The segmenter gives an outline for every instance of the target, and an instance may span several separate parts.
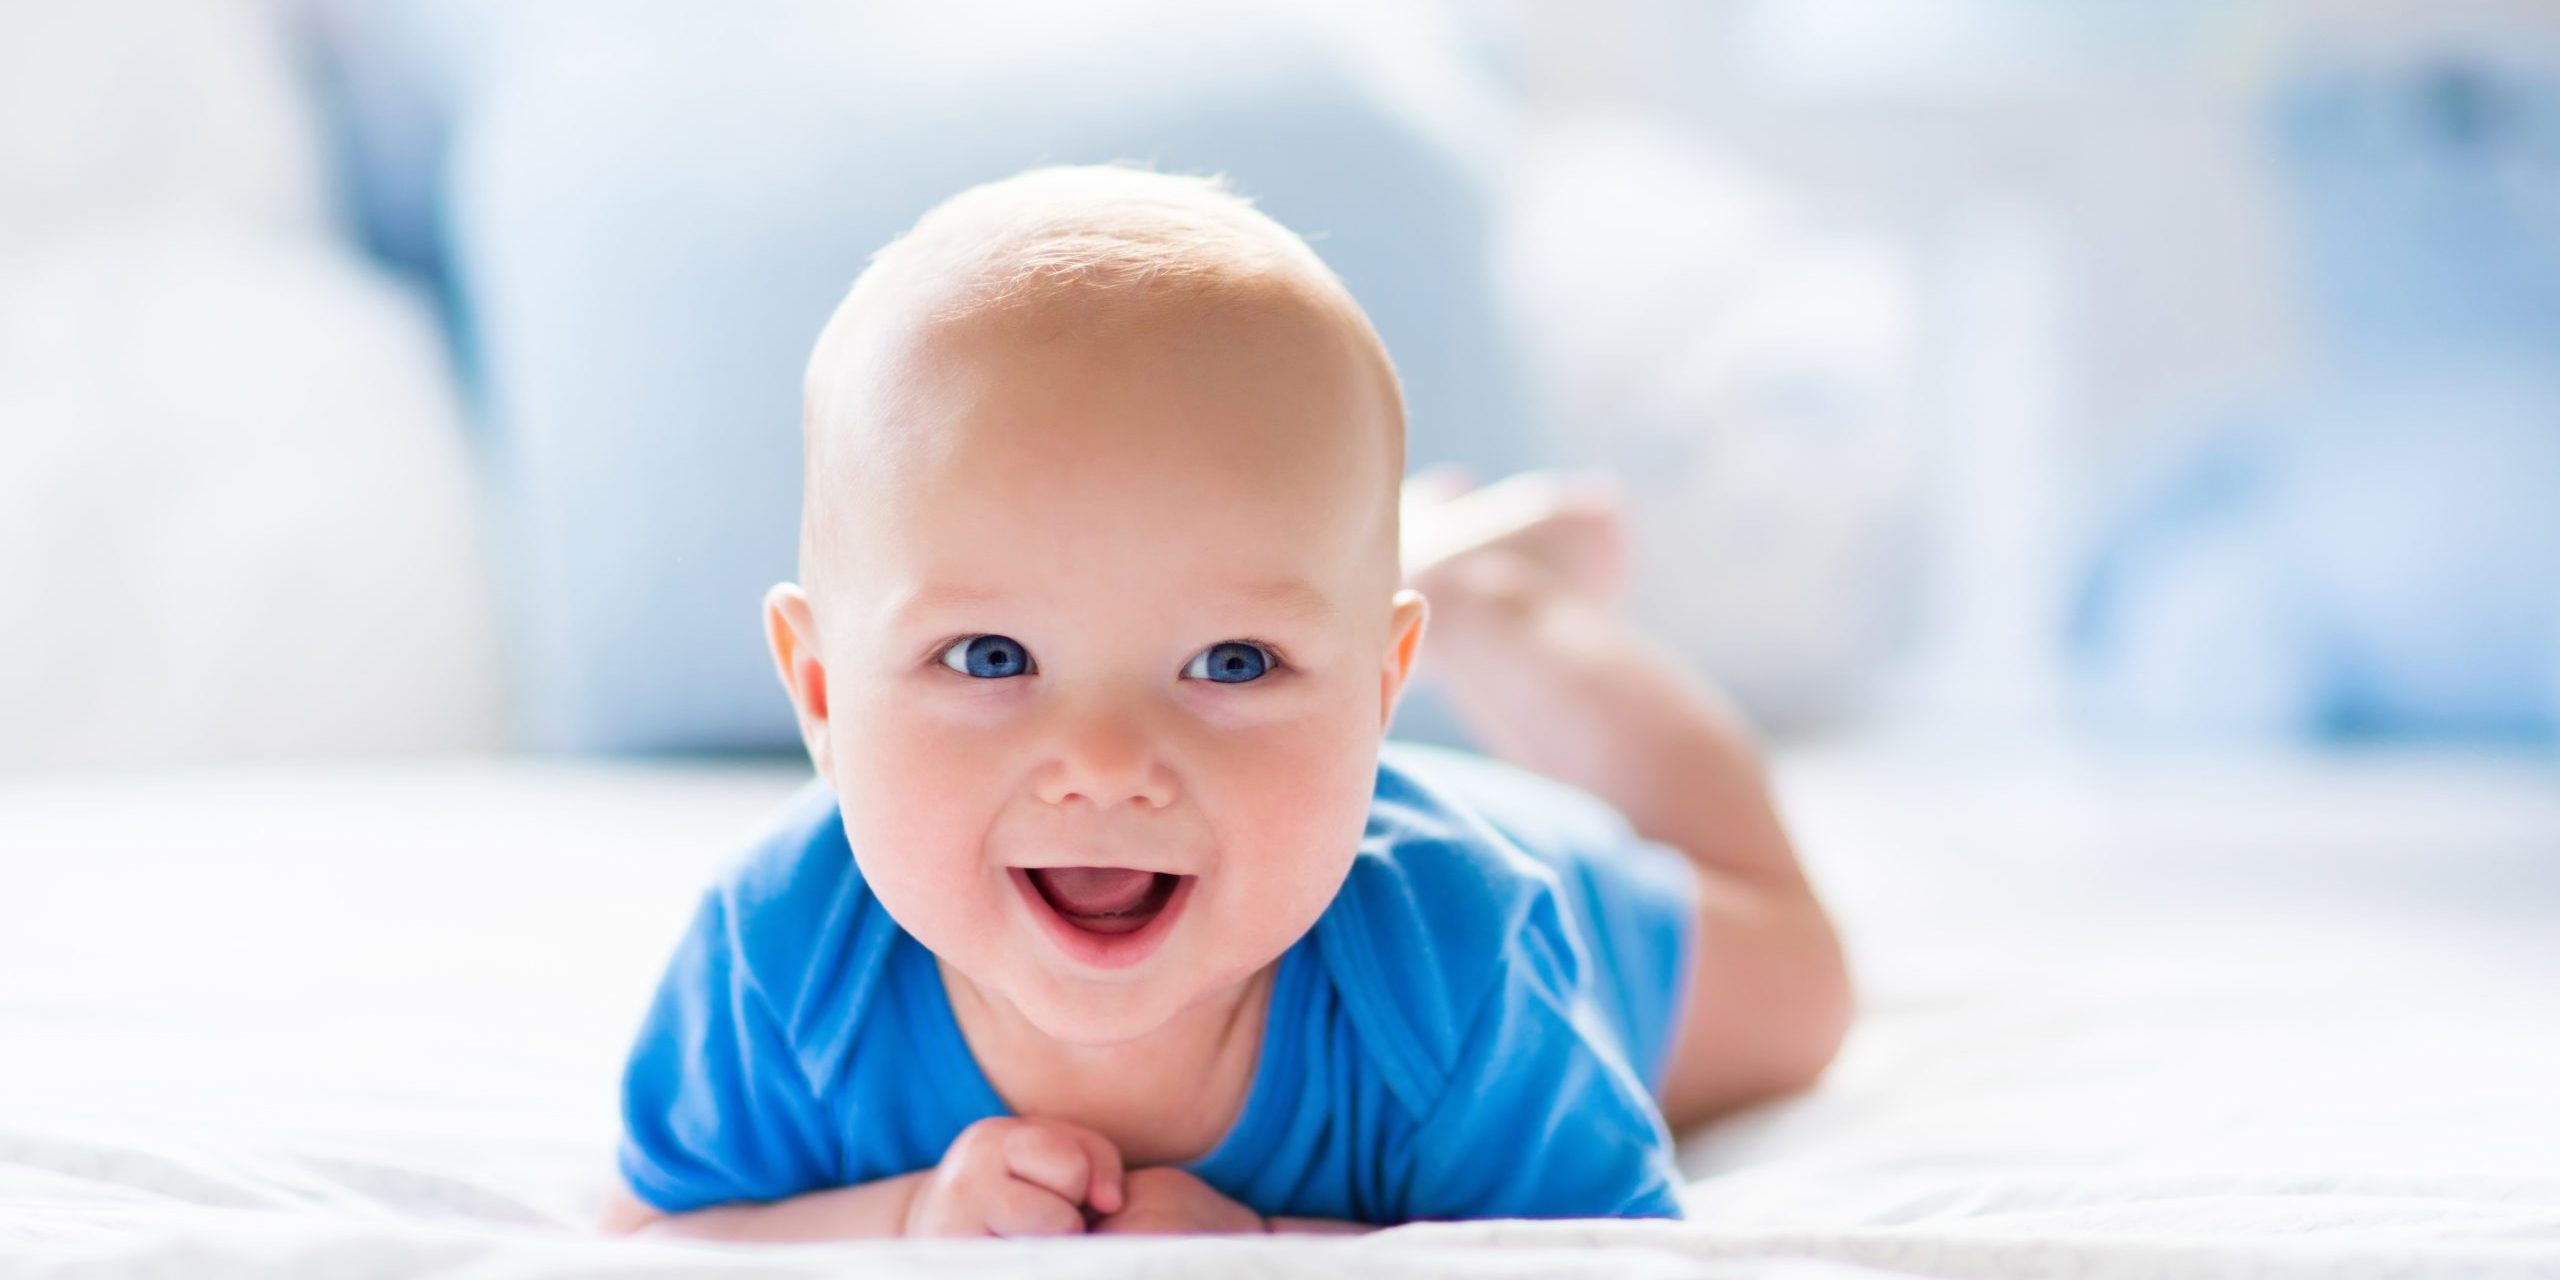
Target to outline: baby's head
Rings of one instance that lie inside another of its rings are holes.
[[[769,637],[813,760],[841,797],[849,840],[869,886],[897,921],[988,997],[1005,1000],[1049,1036],[1095,1044],[1132,1040],[1256,974],[1313,925],[1346,876],[1364,828],[1380,740],[1419,643],[1425,607],[1399,585],[1397,505],[1404,439],[1401,395],[1381,343],[1346,289],[1301,240],[1213,181],[1118,168],[1051,168],[961,192],[876,256],[821,334],[807,370],[801,585],[778,585],[765,602]]]

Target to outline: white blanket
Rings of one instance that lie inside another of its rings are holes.
[[[2042,753],[2001,758],[1856,749],[1781,762],[1790,815],[1850,937],[1866,1010],[1839,1063],[1818,1089],[1693,1138],[1688,1224],[1430,1224],[1352,1240],[1092,1242],[990,1246],[872,1244],[737,1251],[584,1237],[580,1228],[609,1172],[615,1076],[636,1015],[701,881],[801,776],[779,769],[570,765],[498,760],[0,780],[0,1275],[972,1275],[983,1274],[1532,1275],[2560,1275],[2560,768],[2444,759],[2141,761]]]

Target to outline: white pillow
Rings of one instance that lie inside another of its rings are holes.
[[[495,656],[464,429],[450,374],[424,308],[324,239],[146,220],[49,240],[42,251],[0,255],[0,767],[487,746],[500,738]]]

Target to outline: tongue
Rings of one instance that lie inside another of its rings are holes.
[[[1146,871],[1124,868],[1075,867],[1038,869],[1031,872],[1044,896],[1063,914],[1079,916],[1108,915],[1132,911],[1144,904],[1154,886],[1155,874]]]

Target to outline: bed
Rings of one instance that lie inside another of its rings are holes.
[[[1778,764],[1785,807],[1849,937],[1865,1008],[1840,1061],[1815,1091],[1729,1120],[1686,1142],[1688,1223],[1428,1223],[1363,1238],[839,1245],[750,1250],[591,1238],[581,1229],[608,1175],[614,1077],[640,1005],[702,879],[805,774],[782,765],[604,764],[477,756],[391,763],[0,777],[0,1276],[1155,1275],[2395,1276],[2560,1276],[2560,763],[2443,755],[2147,757],[2056,745],[1995,750],[1869,741],[1789,753]]]

